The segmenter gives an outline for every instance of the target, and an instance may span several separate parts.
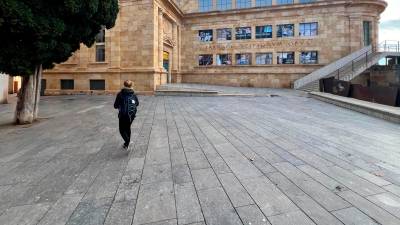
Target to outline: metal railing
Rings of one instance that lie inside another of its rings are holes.
[[[348,81],[350,80],[378,62],[380,58],[385,57],[389,55],[389,53],[398,53],[394,55],[400,54],[400,41],[393,41],[389,40],[381,43],[375,46],[368,46],[343,58],[320,69],[315,71],[307,76],[300,79],[295,82],[295,89],[299,88],[304,87],[311,83],[321,79],[330,77],[334,77],[340,80],[344,80]],[[345,65],[339,65],[343,63]]]
[[[383,53],[400,53],[400,41],[395,41],[387,40],[373,47],[368,51],[354,59],[350,62],[346,64],[335,72],[334,77],[340,80],[345,79],[343,80],[349,81],[355,73],[359,72],[358,70],[362,69],[364,70],[372,66],[371,63],[375,63],[376,57],[379,57]]]
[[[382,52],[396,52],[400,53],[400,41],[391,40],[387,40],[385,41],[380,43],[377,47],[377,51]]]
[[[331,74],[327,77],[335,77],[339,80],[351,76],[360,69],[363,68],[368,68],[370,63],[371,62],[372,62],[374,58],[377,54],[375,50],[372,48],[368,51],[352,60],[352,61],[347,63],[340,68],[332,74]]]

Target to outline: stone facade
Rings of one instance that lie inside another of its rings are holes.
[[[8,75],[2,74],[0,74],[0,104],[2,104],[7,103],[8,97]]]
[[[83,46],[67,62],[57,66],[53,69],[45,72],[47,94],[92,93],[113,93],[119,90],[124,80],[129,79],[135,81],[135,88],[139,93],[152,94],[157,86],[169,82],[202,83],[235,86],[289,88],[295,80],[311,72],[364,46],[364,22],[369,22],[370,34],[369,42],[377,45],[379,17],[387,5],[383,0],[318,0],[305,4],[300,4],[299,0],[295,0],[293,4],[281,5],[275,0],[269,6],[257,7],[259,0],[252,0],[251,7],[236,9],[236,1],[232,0],[231,9],[218,10],[217,0],[208,0],[213,3],[207,12],[199,12],[199,0],[120,0],[120,13],[115,27],[105,32],[105,62],[96,62],[96,46],[89,48]],[[317,34],[310,36],[299,36],[301,23],[317,23]],[[310,64],[301,64],[300,53],[307,51],[317,52],[318,56],[317,62]],[[272,38],[256,39],[256,26],[272,26]],[[294,24],[294,35],[290,37],[278,37],[278,25]],[[236,40],[235,29],[239,27],[247,27],[251,29],[251,39]],[[294,64],[278,64],[278,55],[282,52],[294,52]],[[264,65],[257,65],[257,53],[272,53],[272,64]],[[217,38],[217,29],[230,28],[232,39],[222,41]],[[230,54],[232,58],[232,65],[217,65],[218,54]],[[213,30],[213,40],[208,42],[199,41],[200,30]],[[251,61],[250,65],[237,65],[236,54],[249,54]],[[104,80],[106,90],[91,90],[90,80]],[[213,64],[199,66],[199,55],[212,55]],[[61,90],[61,80],[75,80],[73,89]]]

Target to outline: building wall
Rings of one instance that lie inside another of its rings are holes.
[[[332,3],[327,7],[327,1],[319,1],[314,4],[305,4],[277,6],[240,10],[233,10],[225,12],[194,13],[187,15],[185,22],[185,28],[183,32],[183,50],[182,81],[190,83],[210,83],[240,86],[273,87],[289,88],[294,81],[329,63],[341,58],[363,47],[363,21],[372,21],[372,43],[377,44],[379,16],[381,8],[372,5],[360,4],[361,5],[333,4],[340,1],[328,1]],[[252,39],[246,40],[218,41],[216,37],[217,29],[224,28],[231,28],[234,34],[236,27],[252,27]],[[313,37],[300,37],[298,33],[300,23],[318,22],[318,35]],[[301,65],[299,57],[302,51],[318,51],[318,65]],[[295,36],[287,38],[277,38],[277,28],[278,24],[295,24]],[[255,39],[255,26],[272,25],[273,29],[272,39]],[[277,52],[295,52],[295,65],[277,65]],[[255,54],[263,52],[273,53],[273,65],[255,65]],[[233,59],[233,66],[215,66],[216,54],[231,54]],[[239,53],[252,53],[252,65],[244,66],[235,64],[235,56]],[[198,31],[213,29],[213,42],[207,43],[198,41]],[[214,66],[198,66],[198,56],[204,54],[212,54],[214,59]],[[194,6],[191,10],[197,10]]]
[[[106,61],[99,63],[95,60],[96,52],[95,47],[88,48],[84,46],[65,63],[56,66],[53,70],[45,71],[44,78],[47,82],[46,94],[91,93],[89,84],[91,79],[106,80],[106,93],[115,93],[120,89],[124,80],[129,79],[135,81],[135,88],[139,93],[152,94],[157,86],[166,83],[169,78],[174,82],[203,83],[236,86],[273,87],[289,88],[294,81],[329,63],[363,47],[363,20],[371,21],[372,43],[377,44],[379,15],[387,5],[381,0],[319,0],[309,4],[298,4],[284,5],[276,5],[274,0],[272,6],[235,9],[235,0],[232,0],[233,9],[224,11],[216,11],[217,1],[213,0],[213,7],[211,12],[199,12],[198,0],[120,0],[120,11],[115,27],[106,31]],[[252,39],[217,42],[215,37],[212,43],[203,43],[198,41],[198,31],[204,29],[214,29],[214,38],[218,28],[235,28],[243,26],[252,26]],[[236,53],[251,53],[253,64],[247,66],[235,65],[235,59],[232,66],[199,66],[198,61],[199,54],[212,54],[215,62],[216,55],[221,53],[230,53],[234,59]],[[318,35],[311,37],[298,37],[299,24],[305,22],[318,22]],[[319,51],[318,64],[308,65],[299,64],[300,51]],[[288,38],[276,38],[277,24],[295,24],[295,36]],[[255,39],[255,28],[259,25],[273,25],[273,39]],[[276,55],[282,51],[295,51],[295,65],[278,65]],[[273,65],[255,65],[255,54],[261,52],[273,52]],[[60,79],[75,79],[75,90],[61,90]],[[163,68],[164,51],[169,53],[169,71]],[[252,7],[257,3],[253,0]]]
[[[8,95],[8,84],[9,80],[8,75],[2,74],[0,74],[0,104],[2,104],[7,103]]]

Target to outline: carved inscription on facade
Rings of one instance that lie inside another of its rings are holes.
[[[273,49],[280,48],[285,49],[283,48],[288,48],[288,50],[295,48],[308,47],[315,46],[317,40],[313,39],[303,39],[301,40],[274,40],[262,42],[246,43],[220,43],[214,44],[214,43],[206,45],[199,46],[199,50],[202,51],[216,51],[239,50],[262,49]]]

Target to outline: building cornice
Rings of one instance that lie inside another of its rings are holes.
[[[316,7],[339,6],[343,6],[366,5],[364,4],[372,5],[376,5],[380,7],[382,13],[388,5],[386,1],[382,0],[333,0],[335,1],[329,0],[322,0],[317,2],[309,3],[298,3],[286,5],[275,5],[263,7],[257,7],[238,9],[223,10],[223,11],[218,10],[207,12],[198,12],[183,14],[184,18],[187,19],[202,17],[209,17],[225,15],[226,16],[238,14],[249,14],[253,13],[274,11],[274,12],[278,11],[293,10],[300,10],[305,8]]]
[[[166,6],[170,8],[169,9],[173,10],[173,13],[177,15],[181,18],[183,18],[184,14],[183,12],[175,2],[171,0],[155,0],[162,3]]]

